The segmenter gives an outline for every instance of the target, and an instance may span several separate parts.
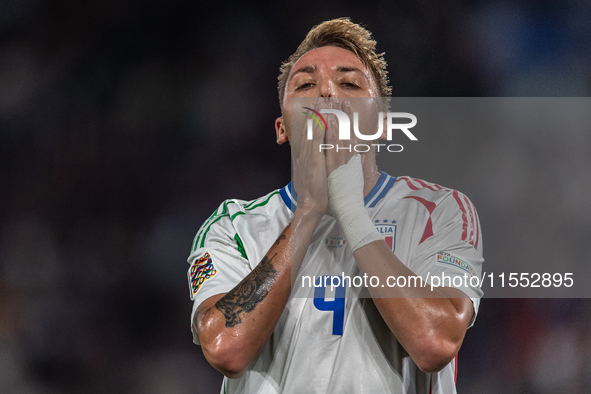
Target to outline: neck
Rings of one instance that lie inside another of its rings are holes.
[[[375,157],[367,156],[362,165],[364,177],[364,188],[363,193],[364,197],[369,194],[376,184],[380,176],[376,163]]]

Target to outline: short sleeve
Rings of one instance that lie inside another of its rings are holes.
[[[432,235],[421,242],[411,260],[409,266],[416,274],[421,276],[429,285],[458,288],[472,299],[475,313],[472,324],[478,312],[480,298],[484,295],[479,285],[482,274],[483,259],[482,246],[482,237],[477,212],[470,200],[464,194],[453,191],[435,207],[430,218],[432,222]]]
[[[212,216],[202,227],[199,231],[193,245],[192,251],[188,259],[190,266],[187,274],[191,298],[193,302],[191,317],[191,323],[196,310],[201,303],[210,297],[219,294],[227,293],[245,278],[251,270],[239,237],[233,226],[229,216],[216,217]],[[199,344],[197,333],[193,332],[194,343]]]

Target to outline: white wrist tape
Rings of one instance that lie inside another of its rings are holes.
[[[330,174],[328,178],[328,192],[329,208],[339,223],[353,252],[359,248],[369,243],[383,238],[376,230],[364,207],[363,189],[364,181],[360,155],[356,154],[350,159],[348,163],[339,167]]]

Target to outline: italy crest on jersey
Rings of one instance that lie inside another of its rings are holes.
[[[374,224],[378,233],[382,234],[387,244],[392,250],[394,253],[396,244],[396,230],[397,228],[395,220],[383,219],[375,219]]]
[[[193,298],[195,296],[203,283],[208,279],[212,278],[217,272],[213,265],[212,260],[209,253],[205,253],[205,255],[194,262],[190,268],[188,273],[189,277],[189,281]]]

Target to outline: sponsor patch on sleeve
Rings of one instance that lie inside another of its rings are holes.
[[[436,263],[440,265],[447,266],[452,266],[463,270],[473,276],[477,275],[475,271],[470,264],[465,261],[446,252],[436,252]]]
[[[207,280],[211,278],[216,275],[217,271],[214,267],[209,253],[205,253],[205,255],[194,262],[190,268],[188,273],[189,277],[189,282],[191,290],[192,298],[194,298],[203,283]]]

